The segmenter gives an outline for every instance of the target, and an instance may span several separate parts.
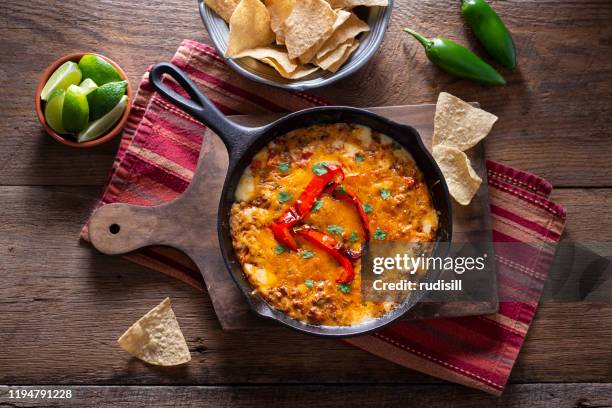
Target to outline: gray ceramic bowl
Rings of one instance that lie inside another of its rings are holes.
[[[252,80],[269,85],[286,89],[303,90],[325,86],[349,76],[355,72],[370,60],[382,42],[392,10],[393,0],[389,0],[389,5],[385,7],[373,7],[367,9],[367,15],[359,15],[365,19],[370,27],[370,31],[359,36],[360,45],[347,61],[336,73],[320,70],[306,77],[295,80],[286,79],[281,76],[271,67],[251,58],[244,58],[237,60],[226,58],[228,65],[244,76]],[[203,0],[198,0],[200,13],[203,21],[216,48],[220,55],[224,55],[227,48],[227,41],[229,28],[225,21],[204,4]]]

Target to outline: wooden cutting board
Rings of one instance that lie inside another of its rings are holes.
[[[92,244],[103,253],[111,255],[124,254],[146,246],[163,245],[179,249],[192,259],[202,274],[216,313],[223,328],[227,330],[250,328],[267,323],[262,319],[258,319],[250,310],[243,296],[226,269],[219,249],[216,226],[217,209],[228,164],[227,151],[220,139],[207,129],[200,155],[198,167],[189,188],[173,202],[159,206],[143,207],[119,203],[107,205],[97,210],[90,220],[89,231]],[[487,179],[483,145],[479,144],[468,152],[474,168],[483,180],[481,187],[470,205],[466,207],[453,203],[453,242],[492,242],[488,196]],[[497,310],[496,279],[491,275],[491,301],[471,303],[421,303],[407,315],[406,319],[416,319],[463,316],[493,313]],[[371,111],[401,123],[417,128],[427,148],[431,146],[435,104],[370,108]],[[231,118],[240,124],[255,126],[262,125],[277,119],[280,115],[236,116]]]

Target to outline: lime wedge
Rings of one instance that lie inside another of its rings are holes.
[[[48,100],[45,107],[44,114],[46,122],[54,131],[61,134],[66,132],[62,124],[62,113],[65,95],[65,90],[61,89],[55,89],[49,96]]]
[[[100,118],[90,123],[87,128],[78,134],[77,141],[80,143],[96,139],[108,132],[116,122],[120,119],[124,112],[127,105],[128,99],[127,95],[124,95],[114,107],[110,111]]]
[[[78,66],[81,71],[84,78],[90,78],[99,86],[103,85],[109,82],[120,81],[123,79],[110,63],[98,56],[90,54],[86,54],[80,60]]]
[[[63,64],[49,77],[41,92],[41,98],[43,101],[47,101],[52,92],[56,89],[66,89],[71,85],[75,85],[79,83],[82,77],[82,75],[76,63],[71,61],[68,61]]]
[[[89,118],[89,107],[86,94],[78,85],[70,85],[67,89],[65,94],[62,115],[62,122],[63,126],[68,132],[77,133],[83,130],[87,125]]]
[[[84,91],[86,95],[88,95],[99,87],[97,85],[91,78],[86,78],[79,86]]]
[[[88,101],[90,109],[90,120],[96,120],[110,111],[118,103],[125,92],[127,85],[127,81],[120,81],[118,82],[110,82],[100,86],[88,96]]]

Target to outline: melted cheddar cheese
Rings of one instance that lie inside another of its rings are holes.
[[[313,166],[318,163],[335,163],[341,166],[345,175],[343,185],[355,192],[366,208],[372,239],[407,242],[428,242],[434,240],[438,223],[437,216],[422,175],[409,153],[390,138],[362,126],[339,123],[328,125],[317,125],[293,131],[274,140],[258,153],[242,176],[236,191],[230,219],[233,245],[247,276],[255,291],[273,307],[300,321],[313,324],[330,325],[353,325],[383,315],[397,305],[387,302],[362,302],[360,287],[360,261],[355,262],[356,277],[349,285],[337,286],[336,279],[342,274],[342,268],[333,257],[297,236],[298,252],[293,252],[277,244],[270,227],[275,219],[294,203],[314,176]],[[316,227],[353,249],[360,250],[364,235],[359,216],[351,204],[323,194],[316,208],[302,222]]]

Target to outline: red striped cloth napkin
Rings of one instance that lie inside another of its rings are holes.
[[[346,340],[351,344],[398,364],[444,379],[498,395],[502,393],[538,305],[534,303],[501,302],[499,313],[487,316],[397,323],[375,334]],[[154,93],[145,75],[140,84],[107,187],[99,205],[115,202],[123,202],[141,205],[153,205],[172,200],[182,193],[188,185],[195,169],[205,129],[203,125],[167,103]],[[565,210],[547,199],[553,187],[542,178],[490,161],[487,163],[494,241],[528,243],[536,255],[537,262],[529,262],[511,253],[496,255],[500,296],[504,300],[504,291],[516,287],[517,276],[524,275],[544,281],[564,224]],[[293,111],[313,106],[329,104],[324,100],[305,93],[283,91],[249,81],[232,72],[211,47],[185,39],[170,62],[184,69],[225,114],[250,114]],[[174,277],[204,291],[202,279],[194,264],[180,252],[166,248],[148,248],[126,256],[133,261]],[[87,239],[87,227],[83,228],[82,238]]]

